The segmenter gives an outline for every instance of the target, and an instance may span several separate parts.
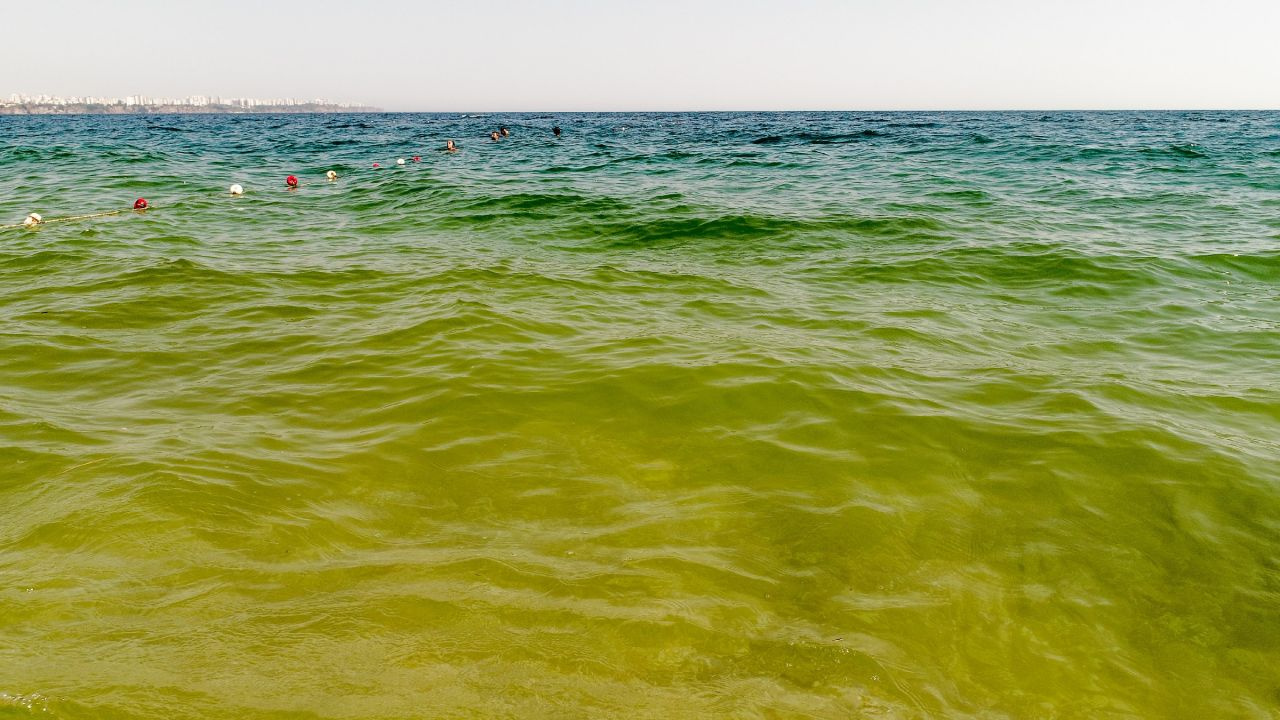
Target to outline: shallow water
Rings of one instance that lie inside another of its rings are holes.
[[[248,116],[0,118],[0,223],[105,211],[147,196],[154,210],[0,234],[0,717],[140,718],[1278,717],[1280,690],[1280,113],[795,114]],[[499,123],[514,133],[500,144],[484,138]]]

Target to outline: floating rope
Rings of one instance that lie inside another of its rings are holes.
[[[34,228],[42,225],[83,220],[112,216],[121,214],[125,210],[116,210],[112,211],[84,215],[45,219],[37,213],[32,213],[28,215],[24,222],[20,224],[0,225],[0,229]]]

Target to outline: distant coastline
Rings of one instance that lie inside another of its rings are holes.
[[[68,104],[14,103],[0,103],[0,115],[56,115],[131,114],[257,114],[290,113],[360,113],[383,112],[379,107],[310,103],[286,105],[259,105],[248,107],[218,104],[201,105],[197,106],[172,104],[130,105],[86,103]]]

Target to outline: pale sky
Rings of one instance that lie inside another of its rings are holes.
[[[791,0],[650,0],[643,2],[567,0],[491,0],[485,3],[384,0],[37,0],[5,3],[0,11],[0,94],[108,95],[293,97],[361,101],[391,110],[451,111],[647,110],[1280,108],[1280,0]]]

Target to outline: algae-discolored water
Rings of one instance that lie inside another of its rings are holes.
[[[1053,718],[1278,717],[1280,686],[1280,113],[791,114],[0,118],[0,223],[118,209],[145,195],[154,210],[0,234],[0,718]],[[514,131],[500,144],[484,138],[499,123]]]

